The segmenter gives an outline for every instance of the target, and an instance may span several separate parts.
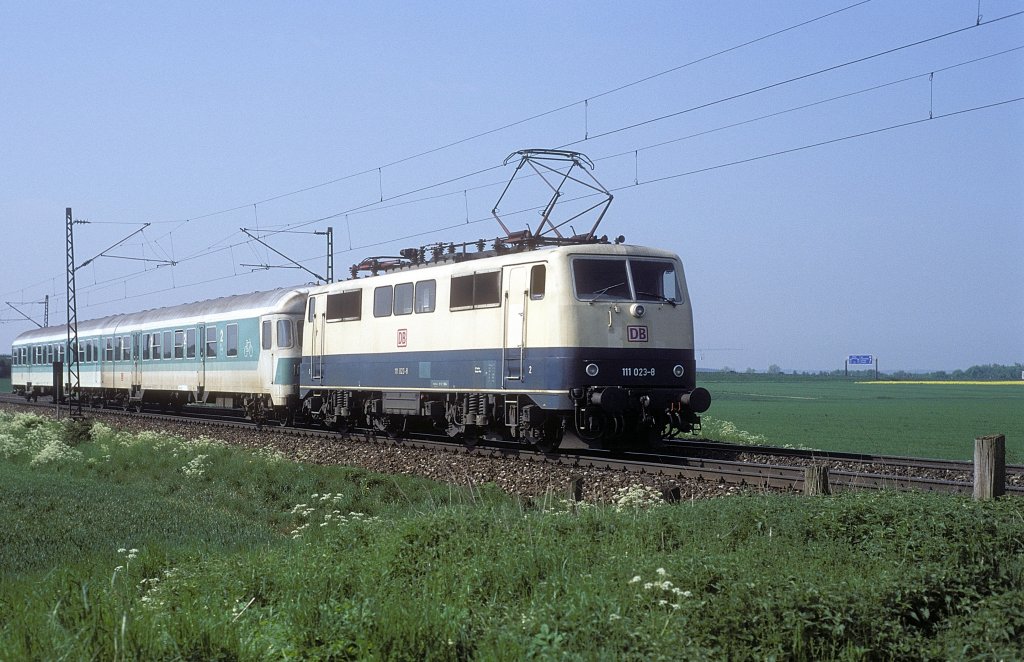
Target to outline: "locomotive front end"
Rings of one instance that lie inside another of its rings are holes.
[[[694,353],[692,313],[680,258],[665,251],[633,246],[606,247],[600,252],[576,254],[569,258],[572,293],[569,328],[576,354],[572,359],[570,380],[575,432],[584,442],[595,444],[634,441],[657,442],[660,438],[699,429],[700,414],[710,407],[711,395],[696,384],[696,365]]]

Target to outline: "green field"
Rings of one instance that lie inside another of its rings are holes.
[[[844,451],[970,460],[975,437],[993,434],[1006,434],[1008,462],[1024,463],[1024,384],[900,383],[870,383],[835,380],[801,380],[795,377],[772,380],[734,376],[728,379],[701,378],[700,383],[712,393],[712,407],[705,415],[704,436],[716,439]]]
[[[103,425],[59,424],[42,416],[0,413],[0,660],[209,660],[325,659],[344,660],[859,660],[1023,659],[1024,649],[1024,524],[1016,498],[977,502],[965,497],[887,492],[853,493],[827,498],[750,494],[672,505],[636,486],[611,505],[571,504],[552,494],[517,500],[486,484],[463,488],[406,476],[386,476],[346,467],[299,464],[268,451],[252,452],[208,438],[183,440],[151,432],[129,435]]]

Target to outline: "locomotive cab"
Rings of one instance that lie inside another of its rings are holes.
[[[568,258],[572,288],[571,322],[578,349],[570,368],[575,431],[584,441],[616,440],[622,437],[659,439],[663,433],[689,432],[699,425],[699,415],[710,406],[710,393],[696,386],[692,315],[682,265],[677,256],[646,248],[625,246],[598,254],[577,254]]]

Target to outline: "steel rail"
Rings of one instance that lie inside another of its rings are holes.
[[[608,451],[579,449],[554,453],[543,452],[514,444],[502,444],[470,446],[444,437],[391,438],[368,429],[359,429],[341,433],[322,429],[258,424],[239,418],[237,414],[220,416],[208,411],[201,417],[149,412],[136,413],[117,409],[93,408],[92,412],[100,415],[125,416],[134,420],[256,429],[290,436],[366,443],[485,457],[504,457],[562,466],[636,473],[725,484],[757,489],[803,491],[805,467],[696,457],[670,449],[664,453],[613,453]],[[971,493],[974,487],[970,481],[955,481],[926,477],[829,469],[829,484],[836,491],[865,490],[921,491],[945,493]],[[869,456],[853,453],[828,453],[813,451],[813,455],[800,455],[796,449],[780,449],[788,452],[782,455],[858,462],[872,464],[865,458],[876,459],[884,456]],[[767,447],[750,447],[714,442],[701,442],[698,449],[774,455]],[[0,404],[26,405],[54,411],[54,404],[28,402],[17,396],[0,395]],[[921,459],[925,466],[912,464],[913,458],[895,458],[905,462],[906,467],[936,468],[928,465],[939,461]],[[1024,486],[1006,485],[1006,495],[1024,496]],[[970,472],[973,465],[961,462]]]

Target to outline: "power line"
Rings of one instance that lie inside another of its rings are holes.
[[[986,26],[999,21],[1022,15],[1024,11],[1021,11],[977,24],[961,28],[914,42],[855,59],[750,90],[649,119],[640,122],[610,130],[584,139],[570,142],[560,146],[560,150],[585,142],[630,130],[730,101],[830,72],[900,51],[961,33],[982,26]]]
[[[1024,96],[1010,99],[915,120],[823,141],[717,165],[647,180],[638,185],[647,185],[743,164],[845,141],[877,134],[911,126],[935,120],[947,118],[1014,103],[1024,101]],[[637,185],[630,185],[610,190],[615,191],[633,187]]]
[[[399,203],[385,207],[381,207],[381,202],[392,202],[416,193],[425,191],[481,174],[501,167],[496,165],[485,168],[463,175],[447,179],[443,181],[424,186],[385,198],[354,207],[343,211],[341,211],[315,219],[297,224],[289,224],[283,227],[288,228],[304,227],[322,221],[340,217],[340,216],[350,214],[364,213],[397,206],[401,204],[411,204],[422,200],[415,200],[407,202]],[[830,67],[797,77],[752,90],[728,98],[711,102],[698,107],[704,107],[751,94],[768,89],[806,78],[870,59],[932,41],[963,32],[972,28],[991,24],[1007,18],[1015,17],[1024,14],[1024,12],[1018,12],[993,19],[982,23],[981,22],[970,26],[931,37],[885,51],[853,60],[852,61]],[[881,87],[907,81],[925,75],[920,73],[918,76],[902,79],[856,92],[829,99],[816,102],[795,108],[768,115],[727,126],[711,130],[712,131],[720,130],[747,123],[788,112],[816,105],[847,96],[860,93]],[[178,260],[178,262],[189,261],[231,249],[240,245],[248,242],[234,243],[223,246],[214,250],[215,245],[231,238],[229,236],[211,245],[204,249]],[[648,124],[661,119],[678,115],[687,112],[696,108],[685,109],[659,118],[653,118],[642,123],[619,128],[609,132],[591,137],[591,140],[607,135],[624,131],[644,124]],[[817,18],[778,32],[767,35],[754,41],[745,43],[722,52],[726,52],[749,44],[806,24],[834,14],[866,3],[861,2],[849,6],[841,10],[827,14]],[[605,95],[631,85],[640,83],[655,77],[678,69],[691,63],[685,65],[681,65],[652,76],[634,82],[625,86],[621,86],[595,96],[589,98],[594,98]],[[676,142],[692,136],[682,138],[678,138],[667,142],[635,149],[628,152],[624,152],[619,154],[602,157],[599,157],[603,159],[613,158],[617,156],[621,156],[628,153],[635,153],[642,150],[649,149],[666,144],[670,142]],[[973,62],[1016,50],[1019,48],[1010,49],[1010,50],[955,65],[934,70],[936,72],[943,71],[947,69]],[[425,199],[434,199],[441,197],[452,195],[469,190],[475,190],[489,186],[493,186],[497,184],[486,184],[461,191],[457,191],[430,197]],[[182,221],[177,221],[178,225],[175,229],[168,232],[165,236],[169,236],[192,220],[198,220],[196,219],[224,212],[216,212],[216,213]],[[416,155],[387,164],[380,167],[385,167],[405,161],[430,152],[425,152],[418,155]],[[247,207],[269,201],[277,198],[269,198],[261,202],[244,205],[234,208],[234,210],[247,208]],[[366,174],[371,173],[374,169],[368,169],[358,174]],[[104,282],[116,282],[123,279],[123,277]],[[165,255],[167,254],[157,242],[156,247],[160,249]],[[524,122],[543,115],[537,115],[522,121]],[[467,139],[453,143],[449,143],[449,146],[463,142]],[[442,147],[430,151],[437,151],[446,147]],[[144,273],[151,270],[147,269],[138,273]],[[104,283],[94,283],[94,285],[100,285]],[[310,186],[303,190],[310,190]],[[439,228],[438,231],[448,228]],[[268,232],[269,235],[275,232]],[[514,125],[505,125],[507,127]],[[478,134],[482,136],[487,134]],[[341,180],[332,180],[336,182]],[[568,143],[570,145],[575,143]]]
[[[929,73],[922,73],[818,101],[682,137],[601,157],[594,160],[605,160],[662,146],[701,135],[742,125],[875,90],[927,76]],[[640,185],[718,169],[802,150],[885,131],[926,121],[922,119],[863,133],[740,160],[642,182],[636,181],[633,185]],[[488,220],[489,216],[453,225],[437,228],[362,246],[360,250],[422,236]],[[345,215],[379,210],[379,208],[368,209],[380,203],[368,204],[289,226],[300,227]],[[1024,45],[935,69],[931,73],[939,73],[1024,49]],[[392,200],[493,170],[494,166],[393,196],[387,200]],[[251,243],[251,241],[241,241],[212,250],[208,249],[183,258],[177,262],[190,261],[215,254],[232,248]],[[125,276],[118,277],[94,283],[87,289],[123,281]],[[473,190],[499,185],[503,182],[495,182],[473,187]],[[387,208],[420,202],[423,198],[391,205]],[[426,198],[433,199],[458,194],[460,190]],[[528,208],[507,214],[514,215],[533,211],[538,208]],[[625,186],[612,189],[616,191],[627,189],[634,186]],[[933,117],[937,119],[951,115],[947,114]],[[290,230],[278,230],[271,235]],[[147,269],[137,273],[145,273],[153,269]],[[963,112],[989,107],[985,106]]]
[[[908,127],[932,121],[954,117],[1023,101],[1024,96],[1001,101],[901,123],[818,142],[692,170],[664,176],[609,189],[614,192],[655,184],[671,180],[785,155]],[[434,234],[440,231],[461,228],[469,224],[474,224],[494,220],[489,215],[468,221],[460,221],[441,228],[437,228],[368,244],[358,247],[360,251],[367,249]],[[169,288],[161,290],[97,303],[96,305],[146,296],[167,291],[175,288]],[[544,206],[540,205],[505,213],[504,216],[513,216],[536,211]],[[189,287],[238,277],[245,274],[235,274],[179,287]],[[591,197],[597,194],[589,194],[564,201],[571,202]],[[357,249],[348,249],[335,254],[341,254],[352,252]],[[318,256],[299,261],[308,261],[320,258]]]
[[[873,0],[862,0],[841,8],[766,34],[736,45],[604,91],[494,128],[490,129],[417,153],[316,184],[311,185],[256,201],[200,215],[190,217],[186,223],[240,210],[254,205],[258,205],[314,190],[375,172],[426,156],[548,116],[588,102],[635,86],[688,67],[769,39],[839,14],[868,3]]]

